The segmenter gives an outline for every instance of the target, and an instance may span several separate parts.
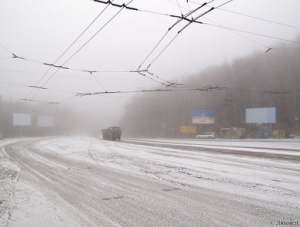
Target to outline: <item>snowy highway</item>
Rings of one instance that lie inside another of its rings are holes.
[[[0,226],[14,227],[19,226],[276,226],[279,222],[300,223],[300,140],[238,140],[234,141],[218,140],[149,140],[125,139],[121,141],[106,141],[98,138],[83,136],[4,140],[0,142],[1,149],[0,154]]]

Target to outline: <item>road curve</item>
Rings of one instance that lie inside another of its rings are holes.
[[[220,191],[210,189],[195,185],[191,186],[148,176],[145,171],[133,172],[126,168],[122,169],[122,164],[116,169],[101,163],[105,156],[101,156],[101,150],[94,151],[90,155],[94,162],[87,162],[83,160],[73,159],[67,156],[47,151],[38,146],[41,140],[31,140],[33,141],[19,142],[5,146],[2,152],[21,168],[18,181],[31,186],[41,193],[53,204],[74,220],[81,226],[274,226],[276,221],[283,220],[295,220],[300,218],[299,207],[284,206],[276,203]],[[116,143],[97,140],[99,144],[104,144],[114,154]],[[138,162],[142,160],[129,156],[124,158]],[[146,158],[142,161],[153,164],[153,160]],[[43,226],[51,226],[50,222]],[[127,149],[131,149],[134,144]]]

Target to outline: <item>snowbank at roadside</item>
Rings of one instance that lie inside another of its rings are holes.
[[[14,194],[15,189],[15,184],[17,180],[19,173],[20,170],[16,165],[9,161],[9,159],[3,155],[2,151],[0,154],[0,226],[6,226],[7,222],[9,219],[11,215],[11,204],[10,202]]]
[[[12,207],[11,208],[10,214],[9,218],[7,222],[7,227],[20,227],[45,226],[60,227],[62,226],[67,227],[77,227],[81,226],[78,223],[68,216],[52,203],[41,193],[30,186],[21,182],[16,182],[14,190],[14,195],[11,199],[10,203]]]
[[[21,169],[9,159],[3,146],[24,141],[35,140],[31,138],[18,138],[16,139],[7,139],[0,141],[0,226],[15,227],[20,226],[24,227],[43,226],[47,223],[51,226],[56,227],[64,226],[69,227],[81,226],[61,211],[41,193],[29,185],[18,180]]]

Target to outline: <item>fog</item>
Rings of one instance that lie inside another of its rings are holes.
[[[225,63],[219,66],[211,67],[197,74],[192,74],[184,79],[181,83],[194,85],[178,91],[170,90],[163,95],[159,92],[142,94],[128,105],[123,121],[128,132],[135,136],[154,137],[176,137],[195,136],[179,132],[181,126],[191,126],[196,127],[198,133],[210,131],[220,134],[220,128],[245,128],[249,136],[255,131],[262,129],[267,131],[274,130],[284,130],[287,137],[291,134],[295,134],[300,135],[299,124],[300,109],[299,96],[300,79],[299,75],[300,67],[300,55],[299,51],[290,51],[296,46],[292,45],[285,45],[281,43],[274,46],[274,49],[267,52],[256,52],[236,59],[231,63]],[[201,111],[214,110],[214,124],[198,123],[193,122],[193,111]],[[274,114],[266,116],[260,112],[257,116],[253,116],[256,120],[246,124],[247,121],[246,114],[247,109],[254,111],[260,108],[265,108],[270,107],[275,109]]]
[[[235,0],[231,1],[215,0],[200,8],[204,1],[167,0],[121,1],[111,1],[116,5],[84,0],[71,1],[45,0],[13,1],[5,0],[0,2],[0,94],[2,98],[2,119],[4,132],[7,136],[18,135],[23,136],[22,132],[12,126],[13,113],[23,113],[50,115],[55,118],[55,126],[52,130],[28,129],[28,135],[87,133],[99,134],[101,128],[116,125],[130,127],[128,116],[134,116],[130,109],[142,96],[144,101],[138,101],[142,105],[147,106],[146,100],[161,100],[165,98],[165,92],[157,92],[154,97],[144,97],[142,92],[161,89],[183,90],[189,88],[186,84],[190,75],[198,75],[212,67],[235,63],[237,59],[257,53],[272,53],[282,41],[282,48],[292,54],[299,53],[299,38],[300,22],[299,18],[300,2],[296,0],[283,1],[275,0]],[[216,84],[210,84],[211,80],[206,79],[201,83],[196,83],[197,88],[210,85],[229,86],[235,81],[226,81]],[[174,96],[179,100],[188,95],[179,90]],[[197,19],[198,23],[191,21],[211,9],[216,8]],[[240,66],[244,66],[254,58],[250,57]],[[177,110],[185,110],[185,106],[178,105]],[[198,8],[193,14],[187,16],[188,12]],[[180,15],[186,15],[176,24]],[[126,3],[128,8],[117,6]],[[191,110],[187,110],[184,116],[189,114]],[[156,112],[150,117],[155,119]],[[289,67],[287,62],[283,67]],[[207,108],[199,106],[192,108]],[[158,101],[156,105],[162,105]]]

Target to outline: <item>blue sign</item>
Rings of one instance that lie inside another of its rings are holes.
[[[213,110],[196,110],[192,112],[192,116],[195,117],[214,117],[215,115],[215,111]]]
[[[214,124],[215,120],[215,114],[214,110],[196,110],[192,112],[192,123],[195,124]]]

